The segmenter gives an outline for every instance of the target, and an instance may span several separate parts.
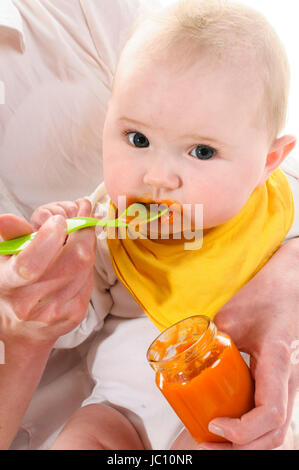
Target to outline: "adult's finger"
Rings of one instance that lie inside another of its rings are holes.
[[[30,219],[30,221],[32,225],[36,231],[40,229],[40,228],[48,219],[54,215],[60,215],[65,218],[66,216],[65,211],[59,206],[54,206],[54,204],[51,208],[46,206],[38,208],[38,209],[34,211]]]
[[[66,237],[66,221],[60,216],[54,216],[49,219],[44,226],[42,226],[34,240],[21,252],[18,255],[10,257],[7,262],[0,265],[0,285],[2,290],[7,290],[26,285],[38,280],[57,256],[62,248]]]
[[[43,272],[43,274],[35,284],[14,281],[13,285],[16,286],[22,285],[23,287],[21,294],[24,295],[23,304],[26,298],[26,307],[23,305],[23,309],[19,307],[19,293],[15,292],[15,310],[20,318],[27,317],[28,312],[32,310],[37,303],[41,304],[54,293],[56,293],[61,289],[65,289],[72,284],[72,280],[83,277],[85,270],[90,270],[93,266],[95,261],[96,245],[96,241],[95,234],[93,229],[85,229],[72,233],[69,237],[64,245],[65,237],[62,237],[62,243],[60,242],[60,250],[58,249],[56,254]],[[83,212],[90,211],[91,206],[88,200],[87,203],[83,202]],[[49,221],[47,221],[40,229],[38,236],[45,230]],[[21,256],[20,253],[17,258]]]
[[[94,228],[85,228],[71,233],[68,238],[64,251],[61,268],[66,261],[68,264],[70,271],[77,272],[76,270],[95,262],[96,240],[95,232]],[[86,198],[82,198],[75,201],[78,208],[78,217],[82,216],[86,217],[90,216],[92,207],[90,201]]]
[[[221,444],[209,443],[208,442],[200,444],[200,447],[205,450],[267,450],[276,449],[283,445],[285,438],[289,431],[289,434],[292,434],[290,423],[292,415],[293,406],[295,398],[296,392],[296,387],[290,387],[289,390],[288,408],[287,419],[283,425],[244,445],[235,444],[230,442]]]
[[[62,305],[58,298],[53,299],[44,310],[41,311],[39,316],[36,317],[36,320],[45,324],[46,325],[51,325],[51,335],[57,338],[67,333],[76,327],[80,323],[81,323],[88,313],[88,306],[93,287],[93,274],[91,271],[80,290],[70,299]],[[48,339],[48,335],[46,332],[46,336]]]
[[[94,230],[93,228],[87,228],[85,229],[76,231],[70,234],[63,248],[63,250],[55,261],[55,265],[48,270],[44,277],[44,280],[53,279],[64,279],[69,280],[78,275],[82,270],[92,266],[95,262],[96,246],[96,240]]]
[[[52,280],[39,282],[32,286],[24,287],[24,292],[27,289],[31,291],[31,298],[33,298],[32,304],[27,308],[26,319],[44,321],[43,318],[46,318],[55,321],[56,316],[59,315],[59,308],[55,314],[56,305],[60,305],[60,309],[71,299],[76,296],[91,276],[93,279],[93,267],[87,267],[86,269],[82,269],[77,274],[70,279],[54,279]],[[18,316],[20,318],[24,318],[21,311]]]
[[[11,214],[2,214],[0,217],[0,235],[3,240],[7,240],[23,236],[29,234],[33,232],[32,227],[28,222],[21,218],[15,215]]]
[[[90,246],[91,241],[95,235],[91,235],[95,233],[94,228],[86,229],[82,229],[77,231],[72,232],[68,237],[67,244],[81,242],[79,243],[83,244],[81,239],[86,240],[86,244]],[[86,198],[76,199],[75,203],[77,207],[77,217],[89,217],[91,214],[92,206],[90,201]],[[92,244],[95,242],[93,240]]]
[[[78,207],[75,201],[62,201],[56,203],[55,206],[60,207],[64,210],[65,216],[70,218],[72,217],[76,217],[78,213]]]
[[[245,445],[276,429],[281,427],[285,424],[287,417],[288,391],[289,373],[289,358],[283,345],[278,342],[273,345],[269,344],[257,360],[254,374],[255,382],[255,408],[243,415],[240,419],[222,418],[216,418],[209,423],[210,431],[216,434],[222,434],[227,440],[240,445]]]
[[[78,212],[77,216],[79,217],[82,216],[86,216],[86,217],[90,216],[92,208],[91,202],[86,198],[81,198],[79,199],[78,199],[74,202],[76,203],[78,208]]]
[[[270,432],[265,434],[257,439],[256,439],[243,445],[232,442],[222,443],[210,443],[208,442],[199,444],[200,447],[205,450],[270,450],[280,446],[282,444],[287,431],[287,424],[278,428]]]
[[[96,239],[93,229],[84,229],[76,233],[77,237],[67,241],[60,250],[57,250],[57,255],[49,265],[41,277],[36,282],[32,283],[23,284],[21,290],[15,290],[13,300],[15,312],[19,318],[24,319],[38,308],[43,306],[53,295],[62,297],[66,300],[78,289],[83,285],[85,275],[92,270],[94,265],[96,252]]]

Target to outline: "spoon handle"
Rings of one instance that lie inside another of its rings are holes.
[[[16,254],[25,249],[31,242],[35,237],[37,233],[38,232],[34,232],[34,233],[13,239],[1,242],[0,243],[0,255],[9,255]]]
[[[0,255],[9,255],[16,254],[25,249],[37,235],[37,231],[32,233],[21,237],[1,242],[0,243]],[[67,225],[67,233],[69,234],[74,231],[88,227],[93,226],[99,225],[103,226],[107,225],[107,220],[101,220],[96,218],[90,217],[76,217],[74,218],[66,219]],[[110,221],[115,224],[116,221]]]
[[[92,217],[76,217],[72,218],[66,219],[67,225],[67,232],[68,234],[74,231],[88,227],[100,225],[101,226],[106,226],[108,221]],[[111,221],[115,224],[115,220]]]

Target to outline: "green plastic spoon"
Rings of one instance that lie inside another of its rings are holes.
[[[100,226],[117,227],[124,227],[128,226],[130,222],[126,222],[121,218],[124,218],[129,210],[131,214],[134,209],[140,211],[141,205],[144,210],[144,205],[140,203],[132,203],[116,220],[103,220],[92,217],[77,217],[66,219],[67,227],[67,235],[74,231],[88,227],[100,225]],[[39,232],[34,232],[24,236],[1,242],[0,243],[0,255],[11,255],[19,253],[27,247]],[[167,208],[151,217],[148,216],[146,219],[141,219],[140,225],[149,222],[158,218],[165,214],[169,210]],[[134,220],[135,221],[139,220],[138,216]]]

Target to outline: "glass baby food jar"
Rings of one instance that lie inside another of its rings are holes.
[[[228,335],[217,331],[216,325],[206,316],[193,316],[175,324],[160,334],[150,346],[147,352],[147,358],[149,363],[156,372],[156,384],[190,433],[197,442],[225,442],[223,438],[209,432],[208,425],[211,420],[217,417],[224,417],[239,418],[254,407],[254,386],[249,369],[237,348]]]

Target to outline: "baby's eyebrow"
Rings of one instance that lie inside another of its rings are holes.
[[[126,121],[131,123],[137,126],[140,125],[144,127],[151,128],[151,126],[149,126],[149,125],[133,119],[125,117],[126,116],[123,116],[118,119],[120,121]]]
[[[215,139],[212,137],[195,134],[191,134],[187,135],[181,136],[182,139],[191,139],[195,141],[207,143],[210,143],[214,145],[224,145],[224,143],[220,141]]]

